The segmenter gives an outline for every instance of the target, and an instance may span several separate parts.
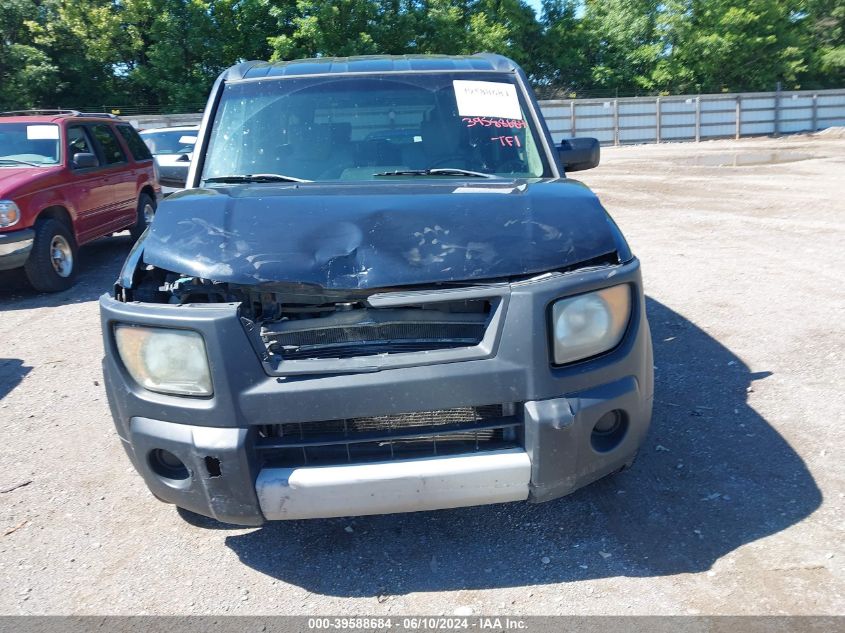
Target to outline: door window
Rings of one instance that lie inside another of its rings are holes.
[[[120,145],[118,140],[110,126],[103,124],[97,124],[90,126],[93,134],[102,151],[102,157],[105,164],[113,164],[126,162],[126,157]]]
[[[116,127],[123,137],[127,144],[136,161],[151,160],[152,156],[147,146],[135,130],[135,129],[128,125],[120,125]]]
[[[71,165],[75,155],[81,153],[87,153],[96,154],[90,139],[84,128],[79,126],[73,126],[68,128],[67,135],[67,143],[68,161]]]

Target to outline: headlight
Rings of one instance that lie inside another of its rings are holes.
[[[0,228],[8,227],[17,224],[20,219],[20,211],[17,205],[12,200],[0,200]]]
[[[121,325],[117,325],[114,330],[118,351],[124,365],[131,376],[138,384],[151,391],[181,395],[208,396],[213,393],[206,351],[202,336],[196,331]]]
[[[552,322],[553,356],[555,364],[569,363],[596,355],[612,349],[620,342],[628,323],[631,306],[631,291],[629,286],[625,284],[557,301],[552,307]]]

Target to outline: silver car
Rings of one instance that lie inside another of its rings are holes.
[[[149,148],[155,159],[159,174],[159,180],[162,187],[162,191],[165,196],[184,188],[198,132],[200,126],[181,126],[177,127],[150,129],[141,131],[140,135]]]

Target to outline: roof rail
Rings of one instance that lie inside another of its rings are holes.
[[[118,119],[120,116],[109,113],[85,112],[75,112],[74,116],[90,117],[97,118],[105,118]]]
[[[0,112],[0,116],[29,116],[48,115],[78,117],[105,118],[116,119],[120,117],[110,113],[86,112],[81,112],[77,110],[53,109],[29,109],[27,110],[21,110]]]
[[[76,110],[54,109],[28,109],[26,110],[21,110],[0,112],[0,116],[7,116],[48,115],[60,115],[77,116],[81,114]]]

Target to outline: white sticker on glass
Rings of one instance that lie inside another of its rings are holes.
[[[482,187],[461,186],[454,189],[452,193],[459,194],[471,193],[490,194],[509,194],[517,190],[512,187],[500,188],[502,187],[492,187],[488,188]]]
[[[54,125],[28,125],[26,129],[27,133],[27,140],[59,140],[59,133],[58,126]]]
[[[508,83],[504,83],[480,81],[453,80],[459,116],[474,116],[495,117],[507,119],[522,119],[522,115],[515,86]]]

